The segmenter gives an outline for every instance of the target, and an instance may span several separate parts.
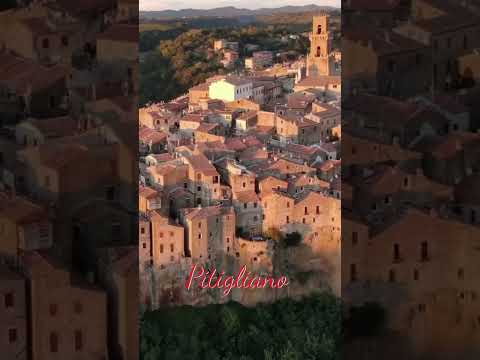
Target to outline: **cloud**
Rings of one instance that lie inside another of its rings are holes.
[[[316,0],[276,0],[266,3],[255,0],[177,0],[140,0],[140,10],[160,10],[173,9],[175,10],[189,8],[205,9],[228,6],[233,6],[241,8],[247,8],[254,9],[264,7],[277,7],[291,5],[293,6],[298,5],[304,5],[315,4],[329,6],[336,6],[340,7],[341,3],[341,0],[324,0],[320,2]]]

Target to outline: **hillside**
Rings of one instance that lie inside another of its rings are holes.
[[[163,20],[185,18],[212,17],[223,17],[230,18],[252,16],[265,16],[277,14],[315,12],[335,12],[340,10],[337,8],[328,6],[308,5],[303,6],[287,6],[276,8],[263,8],[254,10],[237,8],[235,7],[222,7],[204,10],[200,9],[165,10],[163,11],[141,11],[139,16],[143,19],[154,19]]]

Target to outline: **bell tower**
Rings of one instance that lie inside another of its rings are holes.
[[[312,77],[331,75],[334,70],[333,58],[331,57],[332,49],[332,44],[333,38],[329,30],[329,23],[327,15],[321,15],[319,16],[314,16],[313,21],[313,27],[310,39],[311,46],[307,61],[307,76]]]

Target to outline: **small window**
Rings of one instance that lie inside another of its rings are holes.
[[[50,315],[52,316],[56,316],[58,312],[58,305],[56,304],[50,304],[49,309]]]
[[[17,329],[13,328],[12,328],[8,330],[8,336],[10,345],[11,344],[16,342],[17,340]]]
[[[415,281],[418,281],[419,279],[419,272],[417,268],[416,270],[415,268],[413,277]]]
[[[55,353],[59,352],[58,351],[58,336],[55,332],[51,332],[53,333],[50,333],[49,342],[50,348],[50,352]]]
[[[159,249],[160,249],[160,253],[163,253],[164,251],[164,245],[162,244],[160,244]]]
[[[352,232],[352,246],[354,246],[358,244],[358,233],[356,232]]]
[[[62,44],[64,47],[68,47],[69,45],[69,40],[68,36],[62,36],[61,40]]]
[[[42,41],[42,47],[45,49],[49,48],[50,45],[49,40],[48,38],[44,38]]]
[[[422,54],[416,54],[415,59],[416,66],[417,65],[421,65],[423,59]]]
[[[6,295],[5,293],[4,300],[5,308],[10,308],[14,306],[14,294],[12,293],[7,293]]]
[[[172,244],[174,243],[170,244],[170,250],[173,254],[174,250],[174,244]]]
[[[464,270],[463,268],[459,268],[457,274],[457,276],[459,280],[463,280],[464,278]]]
[[[112,186],[108,186],[106,189],[106,200],[109,201],[113,201],[115,198],[115,188]]]
[[[422,242],[421,247],[421,261],[428,261],[429,259],[428,243],[426,242]]]
[[[351,264],[350,267],[350,281],[353,282],[357,281],[357,269],[356,264]]]
[[[400,256],[400,249],[399,244],[394,244],[394,252],[393,259],[394,257],[394,262],[396,262],[400,261],[401,257]]]
[[[389,272],[389,282],[396,282],[396,274],[394,270],[392,268]]]
[[[75,351],[81,351],[83,347],[83,338],[82,333],[80,330],[76,330],[74,334],[75,346]]]

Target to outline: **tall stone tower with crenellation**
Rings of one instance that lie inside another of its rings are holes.
[[[310,36],[310,41],[311,45],[310,52],[307,59],[307,77],[314,77],[336,75],[335,62],[332,51],[333,36],[329,30],[329,19],[328,15],[319,15],[313,17],[313,30]]]

